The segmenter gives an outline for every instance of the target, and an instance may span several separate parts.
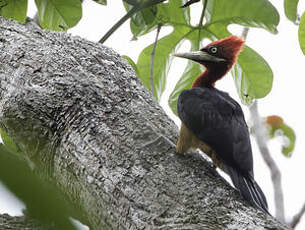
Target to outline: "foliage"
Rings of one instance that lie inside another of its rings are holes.
[[[14,142],[12,138],[8,135],[1,129],[0,130],[0,135],[3,143],[7,149],[13,153],[18,153],[20,152],[19,148]]]
[[[301,18],[299,28],[298,34],[299,42],[301,49],[304,55],[305,55],[305,12],[304,12]]]
[[[57,189],[55,185],[49,182],[47,183],[43,181],[40,177],[32,172],[25,162],[16,157],[16,153],[9,151],[2,143],[0,146],[0,180],[20,199],[25,203],[26,207],[25,211],[28,216],[38,220],[47,226],[54,226],[54,229],[59,229],[76,230],[76,228],[69,219],[73,209]]]
[[[27,9],[27,0],[3,0],[1,1],[0,2],[0,15],[6,18],[15,19],[13,20],[19,21],[24,23],[26,19]]]
[[[296,137],[294,132],[292,128],[285,124],[282,118],[278,116],[272,115],[274,116],[268,116],[266,119],[266,123],[269,128],[269,137],[270,139],[274,138],[278,136],[280,136],[285,139],[284,140],[282,144],[282,152],[284,156],[289,157],[290,157],[293,151],[294,150]]]
[[[81,17],[82,13],[81,2],[78,0],[64,0],[66,1],[58,0],[35,0],[36,5],[38,9],[38,14],[39,24],[45,29],[53,30],[58,31],[62,30],[65,31],[70,28],[77,24]]]
[[[297,7],[299,0],[284,0],[284,9],[286,17],[293,22],[296,23],[298,15],[297,14]]]
[[[287,18],[293,22],[297,25],[299,24],[298,36],[300,47],[304,55],[305,55],[305,11],[303,14],[301,17],[302,18],[299,18],[298,11],[297,7],[298,7],[299,0],[285,0],[284,3],[285,14]]]
[[[130,25],[131,32],[133,33],[134,37],[134,39],[137,39],[137,36],[140,36],[145,34],[153,29],[157,26],[157,22],[158,20],[156,16],[157,16],[157,12],[158,8],[154,5],[148,8],[145,8],[132,16],[131,18],[132,18]],[[124,6],[127,11],[129,11],[135,6],[124,2]]]
[[[40,25],[44,29],[59,31],[65,31],[70,28],[76,25],[82,16],[82,9],[80,0],[64,0],[66,1],[58,0],[35,0],[36,5],[38,10],[38,17]],[[0,3],[0,15],[4,17],[13,19],[24,23],[26,19],[27,5],[27,0],[2,0]],[[101,3],[106,1],[97,1]]]
[[[273,33],[277,33],[276,28],[279,22],[279,16],[276,10],[268,1],[264,0],[253,1],[249,0],[238,0],[230,1],[220,0],[208,1],[207,10],[205,17],[207,22],[203,25],[200,24],[196,26],[190,25],[190,12],[189,8],[179,8],[186,1],[172,1],[154,6],[155,8],[150,10],[156,14],[155,21],[139,20],[143,17],[137,13],[131,20],[131,29],[136,37],[147,33],[159,23],[165,26],[169,26],[173,27],[173,32],[158,41],[155,57],[154,68],[154,94],[158,101],[165,89],[166,82],[166,78],[172,60],[171,53],[178,49],[182,42],[186,40],[190,41],[192,50],[198,50],[201,45],[200,42],[204,39],[216,40],[230,35],[227,29],[228,25],[233,24],[239,24],[245,26],[263,28]],[[251,103],[254,98],[261,98],[267,95],[271,89],[273,76],[272,71],[267,63],[262,57],[249,47],[245,47],[244,51],[240,55],[239,60],[233,71],[233,75],[239,95],[242,101],[247,104]],[[176,105],[178,96],[183,89],[190,88],[195,76],[201,71],[201,67],[189,61],[186,69],[177,84],[169,99],[169,103],[172,110],[176,113]],[[142,51],[138,59],[137,65],[139,72],[139,77],[147,88],[150,89],[150,63],[153,43]],[[234,8],[230,7],[234,3]]]

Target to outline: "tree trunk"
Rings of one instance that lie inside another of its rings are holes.
[[[51,228],[47,228],[44,226],[43,226],[36,221],[33,220],[25,217],[24,216],[22,217],[16,216],[18,217],[12,217],[7,214],[1,214],[0,217],[0,229],[3,230],[27,230],[45,230],[49,229],[51,230]]]
[[[177,138],[177,128],[150,94],[138,80],[129,64],[114,51],[101,45],[64,33],[43,31],[30,21],[26,25],[0,18],[0,84],[1,88],[0,101],[0,124],[14,140],[35,166],[35,170],[45,177],[56,182],[64,193],[84,212],[88,223],[92,229],[210,229],[289,229],[274,219],[248,205],[241,197],[213,168],[210,164],[197,154],[177,155],[169,140],[175,143]]]

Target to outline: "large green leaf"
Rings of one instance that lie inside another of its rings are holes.
[[[78,0],[35,0],[38,10],[38,14],[39,22],[42,28],[51,30],[60,31],[65,31],[70,28],[76,25],[82,16],[82,9],[81,2]]]
[[[172,22],[185,24],[190,25],[190,18],[189,9],[179,9],[180,4],[183,4],[184,0],[180,0],[176,1],[169,1],[168,3],[164,3],[152,6],[138,12],[132,16],[130,23],[130,27],[133,34],[135,38],[136,38],[149,32],[156,28],[158,24],[167,25],[167,24],[172,25],[171,21]],[[130,5],[126,3],[123,4],[128,12],[135,5]],[[140,4],[142,3],[137,3]]]
[[[166,76],[168,72],[172,59],[173,58],[169,55],[172,54],[181,42],[183,37],[187,36],[189,32],[189,27],[177,27],[172,33],[164,37],[158,41],[154,57],[153,75],[154,83],[154,95],[157,100],[159,100],[165,88],[166,80]],[[139,56],[138,60],[137,65],[139,72],[139,77],[146,87],[151,90],[150,84],[151,70],[151,58],[154,44],[152,44],[144,49]]]
[[[304,12],[301,18],[298,32],[299,43],[302,51],[305,56],[305,12]]]
[[[277,32],[276,28],[279,22],[279,15],[275,7],[267,0],[229,0],[214,0],[212,1],[208,1],[207,10],[207,16],[208,24],[218,23],[222,23],[226,26],[229,24],[239,24],[248,27],[256,27],[263,28],[273,33]]]
[[[27,0],[4,0],[0,1],[0,15],[6,18],[14,19],[15,20],[24,23],[26,19],[27,9]]]
[[[155,81],[154,83],[156,99],[159,99],[164,90],[166,80],[166,76],[171,60],[170,55],[184,39],[188,39],[191,43],[194,50],[195,45],[199,47],[200,41],[205,38],[212,40],[216,40],[230,35],[227,29],[228,25],[233,24],[238,24],[250,27],[257,27],[265,29],[273,33],[277,32],[276,28],[279,22],[279,14],[270,2],[266,0],[234,0],[230,1],[224,0],[220,0],[208,1],[206,16],[207,21],[205,25],[195,27],[190,25],[189,14],[189,10],[182,10],[178,8],[186,1],[178,1],[170,0],[167,4],[158,5],[158,14],[162,16],[163,24],[174,26],[174,32],[164,40],[159,41],[157,47],[160,41],[162,46],[155,58],[156,58],[155,65],[158,69],[154,76]],[[233,75],[236,83],[237,89],[243,102],[250,103],[253,98],[260,98],[266,96],[271,89],[273,76],[270,68],[266,61],[252,49],[245,47],[244,51],[240,55],[239,60],[233,71]],[[184,72],[181,80],[179,80],[169,99],[170,106],[175,113],[177,99],[182,90],[191,86],[194,79],[200,71],[200,67],[197,64],[189,62]],[[151,55],[153,44],[142,51],[137,64],[140,72],[140,78],[150,90],[150,71]]]
[[[188,8],[181,9],[180,6],[184,4],[186,0],[182,0],[174,1],[172,0],[167,3],[157,5],[157,19],[149,26],[154,27],[157,23],[161,23],[164,25],[170,25],[174,27],[174,31],[169,35],[159,40],[156,47],[156,51],[154,57],[153,77],[154,79],[154,95],[157,100],[159,100],[165,88],[166,82],[166,78],[172,59],[170,55],[190,32],[193,29],[190,25],[190,12]],[[154,45],[153,43],[142,51],[138,59],[137,65],[139,72],[139,76],[142,81],[147,88],[151,89],[150,83],[151,73],[151,62],[152,52]],[[140,35],[144,34],[148,32],[147,27],[140,25],[137,34]]]
[[[299,0],[284,0],[284,9],[286,17],[290,20],[295,23],[297,19],[297,8]]]
[[[158,7],[156,5],[149,7],[142,10],[138,12],[133,15],[130,21],[130,27],[131,31],[133,34],[135,39],[139,36],[143,35],[149,32],[154,28],[157,26],[159,20],[158,19],[157,15],[158,11]],[[125,10],[130,11],[134,6],[127,4],[129,3],[124,2]]]
[[[237,62],[233,68],[232,73],[238,93],[242,102],[245,104],[251,104],[255,98],[262,98],[266,96],[270,91],[272,87],[273,78],[273,74],[271,69],[267,62],[257,53],[252,49],[246,46],[245,46],[243,50],[240,54]]]

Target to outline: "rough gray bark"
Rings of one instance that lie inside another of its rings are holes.
[[[124,59],[107,47],[64,33],[44,32],[33,23],[21,24],[0,18],[0,124],[19,145],[27,156],[36,166],[36,170],[45,177],[56,182],[64,193],[84,212],[88,223],[94,229],[254,229],[289,229],[271,217],[251,207],[243,201],[239,194],[225,182],[210,165],[196,154],[178,155],[166,139],[176,142],[177,128],[138,80],[131,68]]]
[[[23,230],[45,230],[47,229],[35,221],[27,218],[18,216],[16,217],[12,217],[7,214],[3,214],[1,215],[0,216],[0,229],[3,230],[10,230],[14,229]]]

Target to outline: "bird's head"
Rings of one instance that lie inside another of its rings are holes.
[[[203,48],[198,51],[183,53],[172,54],[173,56],[180,57],[192,60],[201,64],[205,66],[209,69],[215,67],[219,68],[221,66],[228,71],[233,65],[236,61],[238,55],[242,49],[244,43],[243,39],[233,35],[226,38],[212,42]]]

